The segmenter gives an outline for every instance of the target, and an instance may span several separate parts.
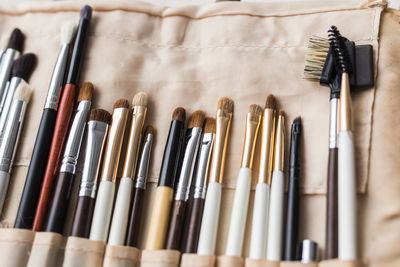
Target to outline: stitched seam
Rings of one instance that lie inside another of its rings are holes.
[[[98,251],[90,249],[83,249],[71,247],[69,247],[65,249],[66,252],[71,251],[73,251],[81,253],[90,253],[97,254],[102,256],[104,253],[104,251]]]

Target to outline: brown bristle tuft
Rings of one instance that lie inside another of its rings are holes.
[[[277,115],[281,116],[285,116],[285,114],[284,110],[279,110],[279,114]]]
[[[220,109],[224,111],[224,112],[231,113],[233,112],[234,104],[233,100],[231,98],[225,97],[223,97],[219,99],[218,104],[218,109]]]
[[[186,113],[184,108],[180,107],[177,108],[173,111],[172,120],[178,120],[182,122],[185,122],[186,117]]]
[[[92,83],[90,82],[85,82],[82,86],[79,92],[78,98],[78,102],[85,100],[87,100],[91,101],[93,94],[94,87]]]
[[[253,104],[249,106],[249,110],[248,112],[252,114],[257,116],[261,116],[263,111],[262,107],[256,104]]]
[[[276,100],[274,96],[274,95],[271,94],[267,96],[265,105],[265,109],[274,109],[275,111],[276,107]]]
[[[110,113],[107,111],[103,109],[92,109],[90,113],[89,120],[90,121],[98,121],[103,122],[109,124],[111,124],[112,117]]]
[[[113,109],[120,108],[129,108],[129,101],[125,98],[120,98],[122,99],[118,99],[115,103],[113,107]]]
[[[153,126],[149,125],[148,125],[145,130],[145,136],[149,135],[147,134],[152,134],[154,135],[155,130]]]
[[[132,106],[140,106],[147,107],[148,102],[148,98],[147,94],[143,92],[138,92],[134,97],[132,102]]]
[[[193,113],[192,113],[190,117],[189,116],[188,128],[199,127],[201,128],[203,125],[205,117],[205,112],[201,110],[198,110]]]
[[[211,117],[208,117],[205,119],[204,128],[203,132],[206,133],[215,133],[216,131],[216,122],[215,118]]]

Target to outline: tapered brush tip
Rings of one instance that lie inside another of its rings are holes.
[[[154,134],[155,130],[153,126],[149,125],[148,125],[145,130],[145,136],[147,136],[149,134]]]
[[[82,19],[86,19],[90,20],[92,16],[92,7],[88,5],[85,5],[81,10],[80,12],[80,16]]]
[[[279,110],[278,116],[285,116],[285,114],[284,110]]]
[[[129,108],[129,101],[125,98],[120,98],[122,99],[118,99],[115,103],[113,107],[114,109],[121,108]]]
[[[208,116],[205,120],[204,127],[204,133],[215,133],[216,131],[216,122],[215,118],[209,117]]]
[[[293,124],[301,124],[301,117],[299,116],[297,117],[293,120]]]
[[[249,111],[247,111],[253,115],[257,116],[261,116],[263,111],[262,107],[256,104],[253,104],[249,106]]]
[[[93,94],[94,87],[92,83],[90,82],[85,82],[82,86],[79,92],[78,98],[78,102],[85,100],[87,100],[91,101]]]
[[[76,24],[74,21],[70,20],[71,21],[67,21],[62,24],[60,32],[60,43],[63,44],[67,44],[71,43],[72,39],[73,39],[76,28]]]
[[[111,124],[111,120],[112,120],[111,114],[107,111],[103,109],[92,109],[89,116],[89,121],[96,121],[103,122],[107,124]]]
[[[218,109],[220,109],[224,111],[224,112],[231,113],[233,112],[234,104],[233,100],[231,98],[225,97],[223,97],[219,99],[218,104]]]
[[[13,77],[17,77],[21,78],[27,82],[28,82],[36,64],[36,58],[35,54],[31,53],[26,53],[28,54],[24,54],[14,61],[11,72],[11,76]]]
[[[186,116],[186,112],[184,108],[180,107],[177,108],[173,111],[172,120],[177,120],[183,122],[185,122]]]
[[[138,92],[134,97],[132,102],[132,106],[141,106],[146,107],[148,103],[148,96],[147,94],[143,92]]]
[[[188,128],[198,127],[202,127],[204,122],[205,116],[205,112],[201,110],[196,110],[198,111],[193,112],[190,117],[189,120],[188,124]]]
[[[9,40],[7,48],[15,49],[21,53],[22,51],[24,39],[24,36],[21,31],[17,28],[16,27],[13,31]]]
[[[31,97],[32,91],[31,87],[25,81],[21,81],[16,90],[14,94],[14,99],[21,101],[27,102],[27,103],[29,102]]]
[[[274,95],[271,94],[267,96],[265,105],[265,109],[276,109],[276,97],[275,99]]]

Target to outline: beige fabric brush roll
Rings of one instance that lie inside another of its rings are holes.
[[[101,241],[96,241],[83,238],[69,236],[67,241],[64,254],[64,258],[63,262],[62,267],[77,267],[81,266],[90,267],[100,267],[102,266],[105,249],[105,243]]]
[[[57,233],[37,232],[33,243],[28,262],[26,266],[29,267],[41,267],[62,266],[64,254],[64,250],[66,241],[65,237]]]
[[[104,260],[103,267],[134,267],[139,266],[139,258],[140,254],[138,249],[133,247],[123,246],[115,246],[107,245],[104,257]]]
[[[0,229],[0,257],[1,263],[0,265],[10,267],[25,267],[28,261],[31,249],[35,236],[35,232],[29,230],[15,229]]]

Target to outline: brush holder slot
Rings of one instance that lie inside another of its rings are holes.
[[[364,267],[365,265],[359,260],[345,260],[334,259],[330,260],[326,260],[322,261],[318,264],[318,267],[338,267],[336,266],[345,267]]]
[[[67,239],[63,236],[57,233],[37,232],[35,236],[27,267],[45,267],[62,266],[63,260],[65,245]]]
[[[216,266],[219,267],[244,267],[245,265],[245,261],[243,257],[235,256],[222,255],[217,257],[217,262]]]
[[[105,249],[105,243],[101,241],[88,240],[87,238],[73,237],[72,236],[68,238],[65,250],[63,265],[63,267],[76,267],[80,266],[91,267],[101,267],[103,262],[103,258]]]
[[[0,229],[0,253],[1,265],[9,267],[25,267],[27,263],[29,258],[29,254],[31,250],[35,235],[35,232],[29,230],[19,229],[12,229],[6,228],[4,229]]]
[[[115,246],[107,245],[105,251],[103,267],[134,267],[139,266],[139,260],[140,252],[137,248],[133,247],[125,246]]]
[[[180,262],[180,252],[176,250],[143,250],[141,256],[140,266],[143,267],[178,267]]]
[[[215,255],[201,255],[189,253],[186,253],[182,255],[180,267],[215,267],[216,257]]]

